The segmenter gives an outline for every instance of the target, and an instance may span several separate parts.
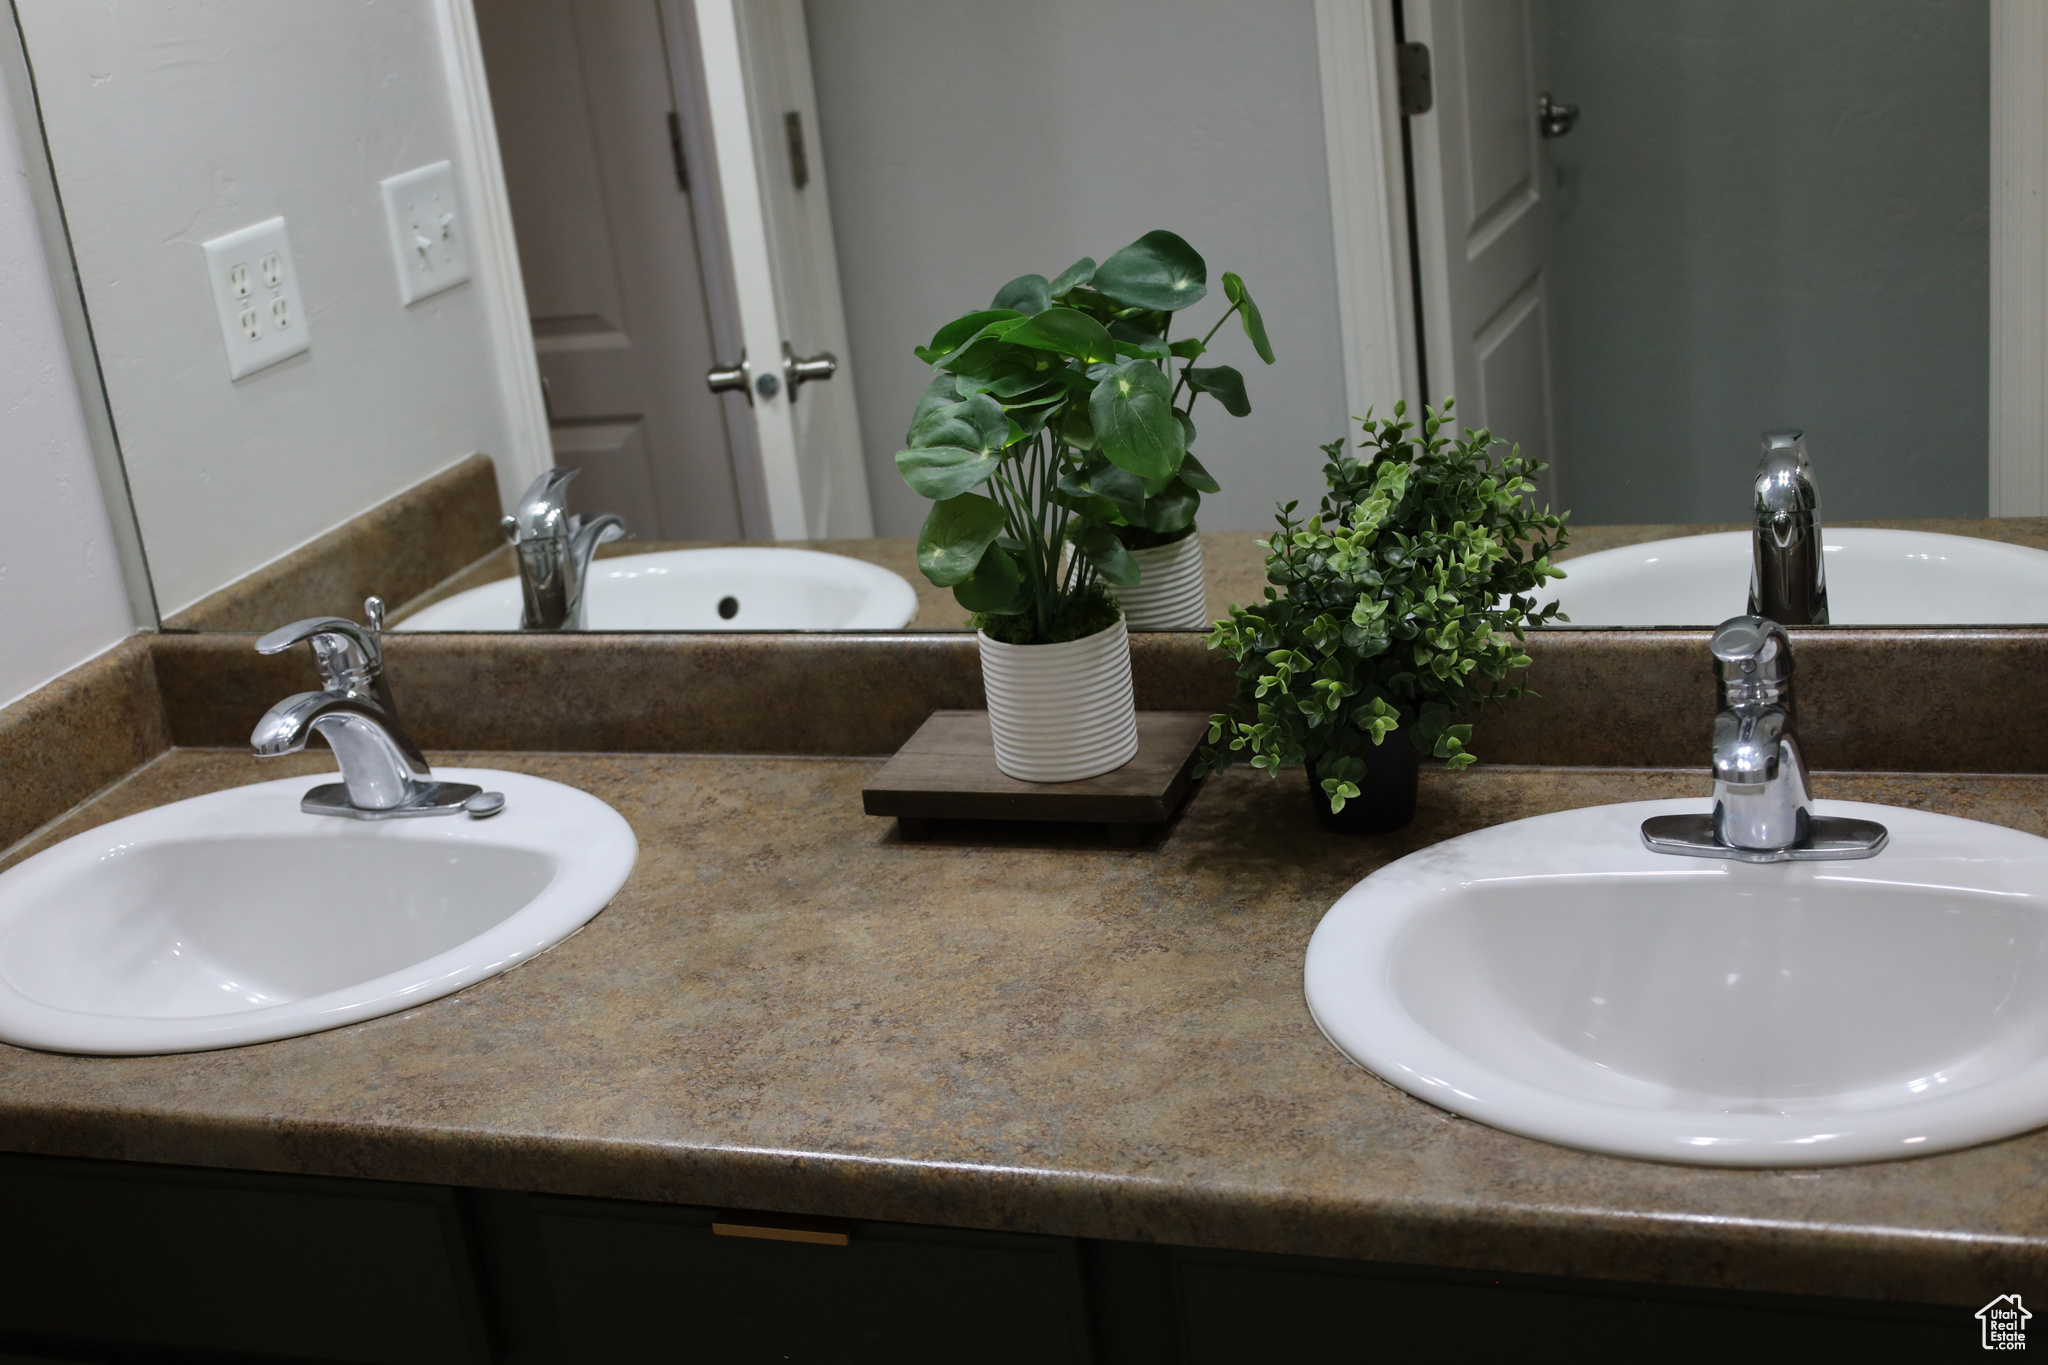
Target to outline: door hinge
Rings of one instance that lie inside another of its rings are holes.
[[[678,112],[672,110],[667,113],[667,123],[675,173],[679,190],[687,194],[691,191],[684,148],[681,122]]]
[[[787,111],[784,119],[791,178],[795,188],[800,191],[807,186],[809,179],[808,161],[800,111]]]
[[[1397,72],[1400,112],[1404,115],[1418,115],[1429,112],[1433,106],[1433,84],[1430,51],[1424,43],[1403,42],[1397,45]]]

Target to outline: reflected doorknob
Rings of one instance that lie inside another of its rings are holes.
[[[805,358],[797,358],[786,340],[783,344],[783,369],[790,398],[793,403],[798,395],[799,386],[804,383],[829,379],[836,373],[838,362],[835,356],[828,352],[821,352]]]
[[[1538,125],[1542,138],[1555,139],[1569,134],[1577,123],[1580,111],[1577,105],[1553,101],[1549,92],[1545,91],[1539,96],[1538,113]]]
[[[714,393],[733,391],[742,392],[751,406],[753,399],[750,365],[744,353],[738,366],[714,368],[707,372],[706,379],[709,390]]]

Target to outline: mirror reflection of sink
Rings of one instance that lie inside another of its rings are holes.
[[[1754,863],[1664,856],[1644,849],[1638,832],[1646,816],[1701,811],[1703,801],[1663,800],[1559,812],[1484,829],[1414,853],[1372,874],[1334,904],[1311,938],[1305,972],[1307,1002],[1327,1037],[1356,1062],[1429,1103],[1513,1133],[1617,1155],[1706,1165],[1805,1166],[1911,1156],[1984,1142],[2048,1124],[2048,840],[1998,826],[1907,809],[1821,800],[1817,813],[1879,820],[1891,829],[1891,846],[1869,861]]]
[[[1872,626],[2029,624],[2041,620],[2048,597],[2048,551],[1991,540],[1907,530],[1823,527],[1824,560],[1831,624]],[[1712,626],[1747,609],[1753,541],[1749,532],[1722,532],[1639,544],[1587,554],[1560,562],[1568,577],[1546,584],[1545,601],[1554,594],[1573,626]]]
[[[638,843],[623,817],[594,796],[551,781],[509,772],[441,768],[435,776],[504,792],[504,810],[486,821],[459,816],[366,821],[305,814],[298,804],[317,776],[240,787],[158,807],[87,831],[0,873],[0,1041],[52,1051],[142,1055],[226,1047],[311,1033],[418,1006],[498,974],[556,944],[600,912],[622,885],[636,860]]]
[[[585,591],[584,626],[590,631],[715,630],[897,629],[909,623],[917,608],[916,590],[899,574],[862,560],[814,551],[767,546],[659,551],[594,559]],[[435,602],[391,626],[400,631],[516,631],[522,610],[520,581],[509,577]]]

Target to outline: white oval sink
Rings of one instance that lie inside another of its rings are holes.
[[[1904,530],[1823,527],[1824,562],[1832,625],[2032,625],[2048,619],[2048,551],[1983,539]],[[1749,532],[1725,532],[1650,542],[1587,554],[1559,564],[1568,577],[1546,583],[1542,600],[1556,596],[1572,626],[1712,626],[1747,610],[1753,551]]]
[[[721,630],[898,629],[916,614],[916,592],[904,578],[888,569],[853,558],[814,551],[766,546],[652,552],[594,559],[585,592],[584,628],[591,631]],[[523,605],[519,580],[508,578],[457,594],[418,611],[391,628],[404,631],[513,631],[519,628]]]
[[[0,873],[0,1041],[46,1050],[106,1054],[162,1053],[234,1046],[315,1032],[417,1006],[493,976],[551,947],[595,916],[621,887],[637,858],[637,842],[626,821],[602,800],[558,783],[506,771],[437,769],[436,777],[505,793],[504,811],[486,821],[457,816],[366,821],[302,813],[298,802],[319,777],[301,777],[240,787],[162,806],[89,830]]]
[[[1702,800],[1669,800],[1578,809],[1495,826],[1418,851],[1370,875],[1333,905],[1310,940],[1305,971],[1306,1000],[1326,1036],[1353,1060],[1429,1103],[1510,1132],[1609,1154],[1706,1165],[1807,1166],[1910,1156],[1980,1143],[2048,1124],[2048,840],[2001,827],[1908,809],[1821,800],[1817,813],[1875,819],[1890,828],[1890,847],[1868,861],[1755,864],[1650,853],[1638,838],[1646,816],[1702,811]]]

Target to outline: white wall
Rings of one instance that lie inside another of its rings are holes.
[[[433,0],[209,0],[23,0],[18,6],[107,387],[161,610],[168,615],[476,450],[497,455],[505,476],[510,425],[482,295],[475,281],[408,307],[402,306],[378,188],[381,178],[458,154]],[[311,353],[230,382],[203,261],[203,241],[279,214],[286,218],[310,325]]]
[[[1254,411],[1233,421],[1206,401],[1197,407],[1198,453],[1226,490],[1205,500],[1200,523],[1210,529],[1270,529],[1274,502],[1319,495],[1322,457],[1315,447],[1347,429],[1313,0],[1013,0],[1000,4],[934,0],[810,0],[806,7],[819,105],[819,136],[832,181],[833,213],[878,535],[913,535],[929,506],[904,487],[892,459],[929,372],[910,352],[947,319],[985,305],[1004,281],[1029,271],[1052,275],[1084,254],[1099,259],[1153,227],[1179,231],[1210,263],[1212,295],[1190,313],[1204,331],[1225,306],[1213,282],[1225,269],[1241,273],[1261,304],[1280,363],[1263,367],[1231,323],[1216,359],[1245,371]]]
[[[8,104],[0,98],[0,705],[8,704],[113,645],[132,632],[131,614],[67,356],[56,302]]]

